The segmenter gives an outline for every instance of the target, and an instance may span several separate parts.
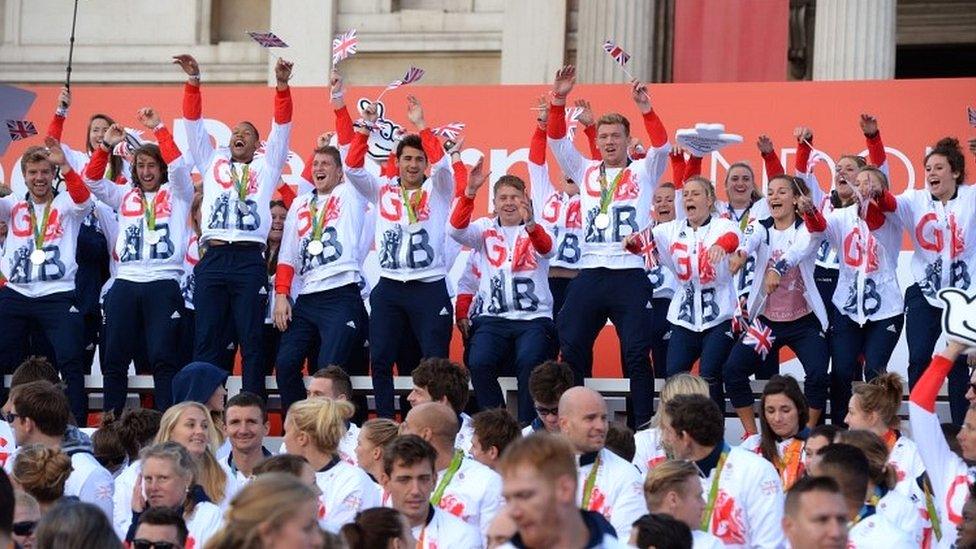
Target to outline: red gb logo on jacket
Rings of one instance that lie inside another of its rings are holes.
[[[330,196],[324,206],[325,210],[325,216],[323,222],[323,227],[328,225],[331,222],[338,219],[341,213],[341,204],[339,199],[334,196]],[[298,216],[298,232],[299,236],[305,236],[312,227],[311,218],[311,211],[308,203],[300,209]],[[316,216],[323,216],[321,209],[316,209]]]
[[[599,512],[605,516],[609,520],[612,515],[612,507],[607,505],[607,500],[606,495],[598,488],[600,487],[594,485],[589,504],[589,510]]]
[[[552,193],[547,199],[542,210],[542,219],[548,223],[556,223],[560,216],[562,209],[562,197],[560,193]]]
[[[710,531],[726,545],[741,545],[746,543],[741,514],[742,510],[737,507],[733,498],[721,489],[717,496],[711,522]]]
[[[452,494],[449,494],[442,497],[438,505],[439,508],[463,520],[467,520],[465,513],[465,507],[463,502],[458,499]]]
[[[621,175],[613,196],[613,200],[627,200],[636,199],[639,193],[639,189],[636,179],[629,169],[625,168],[622,175]],[[599,171],[599,165],[594,165],[587,169],[584,176],[586,194],[593,197],[599,197],[601,193]],[[612,185],[613,179],[608,174],[606,183],[608,186]]]
[[[869,233],[866,246],[859,227],[855,227],[844,239],[843,244],[843,257],[845,264],[855,268],[861,266],[866,260],[865,273],[871,273],[877,271],[879,266],[878,243],[874,236]]]
[[[568,204],[566,218],[566,229],[581,229],[582,227],[581,204],[578,196],[572,198]]]
[[[703,243],[698,243],[698,259],[699,279],[702,284],[706,284],[714,281],[717,275],[714,267],[707,257],[707,250]]]
[[[126,194],[123,199],[120,209],[121,214],[125,217],[136,217],[144,215],[144,210],[140,193],[135,190]],[[156,219],[166,219],[170,217],[172,210],[172,206],[169,191],[165,189],[158,192],[154,200],[154,206]]]
[[[945,244],[944,239],[943,229],[935,212],[929,212],[921,217],[915,228],[915,237],[920,247],[925,250],[938,253],[942,251]],[[965,249],[965,239],[953,213],[949,213],[947,221],[950,243],[950,258],[955,260]]]
[[[404,207],[402,199],[401,186],[386,184],[381,191],[379,204],[380,214],[387,220],[395,223],[400,221],[403,214]],[[428,219],[429,215],[429,196],[426,190],[422,189],[412,191],[408,191],[408,195],[415,205],[414,211],[418,221],[424,221]]]
[[[10,215],[11,223],[10,229],[16,237],[32,237],[33,228],[31,224],[27,202],[20,202],[14,208]],[[50,242],[59,238],[63,235],[63,228],[60,222],[60,213],[58,209],[52,208],[49,215],[48,224],[45,231],[44,242]],[[39,224],[43,222],[42,213],[37,220]]]
[[[516,241],[512,266],[512,272],[518,272],[531,271],[538,268],[538,262],[536,258],[529,238],[519,235]]]

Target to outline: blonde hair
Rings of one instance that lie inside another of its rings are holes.
[[[668,460],[648,471],[643,486],[644,497],[649,510],[658,508],[662,503],[665,496],[672,491],[678,492],[681,496],[685,496],[683,484],[689,477],[697,477],[698,473],[696,466],[690,461]]]
[[[152,445],[145,448],[139,453],[143,464],[150,458],[167,461],[171,463],[177,475],[188,480],[188,488],[198,482],[198,467],[193,458],[183,446],[173,441],[169,441]],[[189,516],[195,508],[195,503],[192,498],[185,498],[183,506],[185,516]]]
[[[900,419],[897,415],[900,407],[903,394],[904,383],[900,375],[892,371],[878,376],[866,383],[858,383],[853,386],[852,393],[858,397],[859,407],[866,413],[877,412],[882,422],[889,428],[896,428],[900,423]]]
[[[538,431],[528,436],[517,439],[506,447],[497,465],[496,469],[503,477],[512,472],[518,467],[526,465],[531,467],[548,480],[554,481],[563,476],[570,476],[575,483],[577,479],[577,471],[575,453],[568,439],[559,435],[554,435],[544,431]]]
[[[748,171],[752,180],[751,199],[753,203],[762,198],[762,194],[757,186],[755,173],[751,165],[745,161],[736,161],[729,166],[726,175],[724,185],[728,196],[729,181],[732,171],[736,168],[742,168]]]
[[[296,402],[289,408],[286,421],[291,421],[295,428],[309,436],[317,450],[327,454],[332,454],[336,453],[340,441],[346,432],[346,422],[354,413],[354,406],[349,401],[320,397],[316,397]]]
[[[883,439],[871,431],[861,430],[839,431],[835,442],[848,444],[861,450],[867,459],[869,466],[870,479],[875,485],[888,490],[893,489],[898,482],[897,471],[888,463],[889,451]]]
[[[686,373],[683,373],[674,375],[667,379],[660,393],[660,400],[657,411],[650,421],[648,425],[655,428],[659,428],[665,415],[665,404],[678,395],[699,395],[708,396],[710,395],[708,383],[703,378]]]
[[[389,442],[399,434],[399,426],[393,420],[386,418],[374,418],[365,422],[361,427],[361,431],[367,440],[374,445],[382,448]]]
[[[38,444],[32,444],[21,448],[17,454],[11,471],[12,475],[23,491],[34,497],[41,504],[50,504],[63,497],[65,484],[73,469],[70,457],[59,449],[51,449]]]
[[[715,209],[715,203],[717,200],[717,196],[714,185],[711,180],[703,176],[698,175],[692,176],[685,180],[683,185],[683,189],[687,189],[688,183],[697,182],[702,185],[703,188],[707,197],[711,200],[712,204],[709,209],[710,212],[714,213]]]
[[[190,408],[194,408],[200,411],[207,419],[207,445],[203,455],[196,459],[198,476],[197,481],[202,487],[211,501],[218,504],[223,500],[226,493],[227,476],[215,457],[220,438],[213,423],[210,413],[201,403],[186,401],[174,405],[167,409],[160,420],[160,426],[154,444],[172,441],[172,433],[184,411]]]
[[[295,477],[285,473],[272,472],[256,477],[235,495],[226,511],[223,526],[210,540],[206,545],[206,549],[259,549],[263,547],[261,537],[261,526],[266,523],[276,528],[296,514],[303,506],[317,501],[317,496],[313,489]]]

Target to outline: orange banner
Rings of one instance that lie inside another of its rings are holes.
[[[829,160],[816,168],[822,186],[829,189],[832,161],[844,153],[862,153],[866,148],[858,123],[860,113],[871,113],[879,119],[883,140],[888,149],[893,192],[924,185],[922,161],[927,148],[944,136],[957,136],[964,144],[976,131],[967,125],[966,106],[976,104],[976,79],[851,82],[664,84],[650,86],[652,102],[672,136],[677,129],[693,127],[696,122],[723,122],[727,132],[741,134],[745,140],[703,160],[704,173],[722,182],[729,163],[744,159],[756,167],[757,177],[763,178],[762,163],[754,142],[760,133],[771,136],[788,170],[792,172],[794,126],[805,125],[814,128],[814,147],[825,152]],[[455,122],[464,123],[464,161],[471,164],[483,153],[494,178],[510,172],[524,177],[528,143],[535,123],[536,98],[548,91],[548,86],[459,86],[439,87],[407,86],[384,95],[385,117],[410,128],[406,115],[406,94],[415,94],[424,104],[428,126],[439,126]],[[128,127],[137,128],[136,109],[153,105],[168,123],[180,115],[182,88],[177,86],[87,86],[78,84],[73,87],[73,103],[64,134],[65,143],[83,151],[88,115],[97,112],[109,114]],[[204,85],[204,117],[212,120],[207,127],[221,144],[226,144],[230,126],[241,120],[253,121],[264,137],[269,130],[274,92],[264,87]],[[293,184],[318,134],[334,127],[327,89],[297,88],[294,93],[295,117],[290,149],[295,153],[283,178]],[[648,143],[626,85],[579,85],[570,99],[588,98],[596,114],[617,110],[634,121],[633,134]],[[43,134],[54,110],[58,91],[56,86],[32,86],[38,97],[27,116]],[[602,333],[596,363],[597,375],[619,375],[619,354],[610,327]],[[19,157],[27,146],[40,143],[40,137],[15,142],[0,161],[0,179],[18,190]],[[345,96],[352,109],[359,98],[377,98],[382,88],[351,88]],[[577,132],[577,144],[585,151],[583,132]],[[487,198],[480,196],[479,208],[485,212]],[[558,177],[558,168],[550,158],[551,170]]]

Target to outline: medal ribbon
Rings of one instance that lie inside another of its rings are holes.
[[[145,192],[140,191],[140,196],[143,208],[143,213],[145,218],[147,229],[154,232],[156,225],[155,197],[151,202],[147,198]]]
[[[430,499],[430,503],[437,506],[443,496],[444,492],[458,470],[462,462],[464,454],[462,450],[456,449],[449,466],[444,476],[438,484]]]
[[[581,506],[581,510],[588,510],[589,506],[595,486],[596,477],[601,464],[601,456],[598,454],[586,479],[584,485],[584,491]]]
[[[34,247],[37,251],[42,249],[50,217],[51,207],[53,200],[48,202],[45,206],[42,222],[38,224],[33,202],[28,199],[28,206],[29,216],[34,238]]]
[[[321,240],[324,228],[326,222],[325,218],[327,211],[327,203],[319,215],[316,210],[317,195],[313,195],[312,199],[308,204],[308,208],[311,216],[312,234],[312,240]]]
[[[232,161],[230,164],[230,168],[231,176],[234,181],[235,189],[237,193],[239,202],[246,203],[247,193],[248,195],[249,173],[249,165],[245,164],[240,177],[238,177],[237,171]]]
[[[719,482],[720,476],[723,469],[730,450],[726,443],[719,459],[718,463],[715,468],[715,473],[710,487],[708,499],[703,513],[700,528],[703,531],[708,532],[715,505],[717,499]]]
[[[412,224],[418,222],[416,210],[419,208],[423,192],[421,188],[411,192],[401,185],[400,189],[402,201],[407,212],[408,218],[408,223]]]
[[[897,433],[892,429],[890,429],[884,434],[883,439],[888,450],[890,452],[896,443],[898,438]]]
[[[804,441],[795,438],[786,449],[783,456],[776,465],[781,477],[784,491],[788,490],[792,485],[800,476],[803,470],[802,463],[800,456]]]
[[[600,213],[606,214],[611,203],[617,187],[626,169],[622,168],[618,173],[612,182],[608,186],[606,175],[606,168],[605,163],[601,163],[600,168],[599,182],[600,186]]]
[[[922,485],[926,510],[928,514],[931,527],[937,541],[940,541],[942,536],[940,519],[932,496],[931,483],[927,474],[923,472]]]

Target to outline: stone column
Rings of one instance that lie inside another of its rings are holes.
[[[336,33],[335,25],[337,5],[336,0],[271,0],[270,30],[282,38],[290,47],[273,50],[275,54],[295,63],[291,84],[297,86],[319,86],[328,84],[331,64],[331,43]],[[268,62],[268,85],[275,85],[274,67],[277,60],[269,55]]]
[[[651,79],[652,71],[656,0],[604,0],[600,1],[583,1],[579,3],[577,53],[578,81],[582,83],[613,83],[628,82],[628,77],[603,49],[604,42],[609,39],[614,41],[632,56],[626,67],[634,77],[646,81]]]
[[[894,77],[896,40],[896,0],[817,0],[816,9],[813,80],[847,80],[890,79]]]
[[[566,28],[566,0],[506,0],[502,33],[501,84],[537,84],[549,82],[555,73],[564,63]]]

